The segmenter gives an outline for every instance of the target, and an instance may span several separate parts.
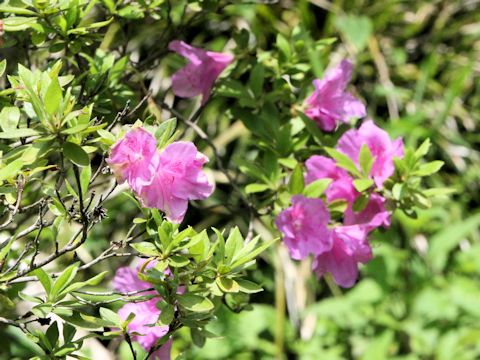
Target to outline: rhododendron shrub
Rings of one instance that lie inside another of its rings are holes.
[[[425,179],[438,171],[443,162],[425,160],[431,143],[425,138],[418,148],[407,132],[393,131],[368,103],[356,73],[363,65],[354,52],[347,53],[330,39],[315,40],[304,27],[277,26],[262,35],[251,14],[265,14],[266,5],[233,1],[6,1],[0,5],[0,23],[3,27],[0,66],[0,331],[9,342],[0,348],[0,358],[65,359],[118,359],[232,358],[253,350],[255,358],[290,358],[285,333],[310,337],[312,318],[302,313],[307,306],[338,292],[370,277],[363,269],[378,256],[375,235],[395,224],[397,214],[415,219],[417,210],[429,208],[431,197],[446,190],[430,189]],[[243,342],[267,322],[267,338],[254,345],[208,355],[201,352],[216,344]],[[252,315],[247,331],[238,320]],[[296,331],[285,330],[287,313]]]

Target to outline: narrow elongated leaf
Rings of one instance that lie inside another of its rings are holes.
[[[42,268],[39,268],[33,271],[33,275],[37,277],[40,282],[45,290],[47,294],[47,297],[50,293],[51,289],[53,285],[53,281],[50,277]]]
[[[309,184],[304,188],[303,193],[304,196],[310,198],[317,198],[321,196],[326,190],[332,181],[332,179],[324,178],[326,179],[320,179],[313,182]]]
[[[17,159],[4,167],[0,169],[0,181],[4,181],[4,180],[12,178],[18,174],[23,165],[23,163],[22,159]]]
[[[15,139],[25,137],[35,136],[41,134],[39,132],[33,129],[29,128],[21,128],[19,129],[11,129],[7,131],[3,132],[0,132],[0,139]]]
[[[57,78],[53,78],[50,83],[48,87],[46,92],[44,102],[45,100],[45,107],[47,111],[50,115],[55,114],[58,109],[62,100],[62,90],[59,83]]]
[[[87,166],[91,163],[90,162],[88,155],[79,145],[69,142],[65,142],[63,146],[63,151],[65,156],[75,164],[81,166]]]
[[[64,270],[56,280],[51,290],[49,298],[53,300],[61,293],[63,289],[70,285],[71,281],[72,282],[76,275],[78,270],[78,263],[71,265]]]

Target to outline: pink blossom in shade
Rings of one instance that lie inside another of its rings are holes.
[[[139,267],[135,270],[130,267],[124,267],[118,268],[112,282],[114,287],[117,291],[124,292],[130,292],[152,288],[152,285],[144,281],[140,280],[138,276]]]
[[[375,125],[371,119],[362,124],[358,130],[353,129],[344,133],[339,140],[337,146],[338,150],[351,158],[354,162],[358,164],[358,160],[361,148],[364,143],[370,150],[374,158],[374,162],[370,174],[374,181],[377,187],[381,188],[385,180],[392,176],[395,171],[393,157],[403,157],[404,146],[401,138],[392,141],[387,133]]]
[[[350,206],[344,214],[344,225],[358,225],[364,228],[368,232],[369,232],[380,226],[387,228],[390,226],[390,212],[386,210],[385,206],[386,200],[378,194],[372,194],[365,208],[359,212],[354,212]]]
[[[150,358],[152,359],[159,360],[170,360],[170,356],[171,350],[173,344],[173,340],[171,337],[167,342],[154,352],[152,354]]]
[[[311,96],[306,101],[306,109],[305,114],[317,123],[322,130],[327,131],[333,131],[338,122],[348,122],[349,118],[356,117],[360,118],[366,116],[366,109],[363,103],[346,90],[347,85],[351,79],[353,64],[347,60],[343,60],[337,67],[327,71],[324,77],[313,81],[315,89]]]
[[[132,336],[132,340],[137,341],[144,349],[148,350],[156,344],[157,340],[166,335],[169,330],[169,326],[150,326],[155,324],[159,317],[160,311],[156,306],[159,298],[155,298],[147,301],[134,303],[127,303],[119,310],[118,314],[123,320],[127,319],[130,313],[136,314],[134,318],[128,325],[128,333],[139,333]]]
[[[276,227],[283,233],[283,238],[292,258],[298,260],[305,258],[310,254],[317,255],[330,250],[332,246],[332,240],[330,232],[327,226],[330,219],[330,215],[326,206],[321,199],[306,198],[301,195],[296,195],[292,197],[292,205],[288,208],[282,211],[275,220]]]
[[[367,233],[362,227],[353,225],[354,226],[338,226],[332,230],[333,245],[331,250],[317,256],[313,262],[312,267],[319,277],[323,276],[326,273],[330,273],[333,277],[334,281],[340,286],[346,288],[353,286],[358,278],[358,263],[365,263],[372,259],[372,254],[371,248],[366,239]]]
[[[152,174],[152,170],[151,161],[156,152],[156,140],[149,132],[142,128],[135,128],[131,130],[120,140],[113,146],[109,157],[106,161],[114,172],[119,182],[127,181],[130,187],[137,192],[141,190],[142,186],[150,181]]]
[[[323,156],[315,155],[309,158],[305,163],[307,171],[305,177],[305,182],[308,184],[320,179],[326,179],[324,178],[332,179],[332,181],[329,185],[325,193],[328,201],[330,202],[336,200],[345,200],[352,203],[358,195],[358,194],[353,185],[353,180],[345,170],[337,166],[334,160]]]
[[[131,333],[132,340],[136,341],[147,351],[156,344],[157,340],[168,334],[169,326],[150,326],[155,324],[161,312],[156,306],[160,298],[156,297],[146,301],[134,303],[128,303],[118,310],[118,315],[125,321],[132,312],[135,316],[128,326],[128,332]],[[126,292],[145,290],[151,288],[151,284],[143,281],[138,278],[138,272],[142,266],[140,263],[135,270],[128,267],[122,267],[118,269],[113,280],[113,286],[117,291]],[[170,356],[171,340],[154,353],[158,356],[153,359],[169,360]],[[140,293],[143,295],[153,295],[158,294],[153,290]],[[156,264],[151,261],[145,268],[150,268]]]
[[[175,73],[172,77],[172,89],[175,94],[180,97],[187,98],[193,97],[202,94],[202,105],[205,104],[209,97],[215,81],[227,66],[233,61],[234,57],[229,54],[219,53],[196,48],[182,41],[175,40],[169,43],[169,49],[186,58],[189,62],[187,65]]]
[[[213,191],[213,185],[209,183],[207,176],[203,170],[203,165],[209,160],[206,156],[199,152],[193,143],[180,141],[171,144],[164,149],[155,159],[156,172],[150,183],[142,189],[140,195],[144,204],[149,207],[155,207],[165,212],[169,220],[173,222],[181,222],[186,212],[189,200],[198,200],[207,198]]]

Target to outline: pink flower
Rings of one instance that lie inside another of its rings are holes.
[[[330,232],[327,226],[330,219],[330,215],[327,208],[321,199],[306,198],[301,195],[296,195],[292,197],[292,206],[282,211],[276,219],[275,223],[277,227],[284,235],[284,241],[289,250],[291,257],[298,260],[306,257],[310,254],[317,255],[330,250],[332,246],[332,240]]]
[[[385,180],[389,178],[394,172],[394,166],[393,157],[403,157],[403,142],[401,138],[392,141],[386,132],[375,125],[371,119],[362,124],[358,130],[353,129],[348,131],[342,135],[338,142],[337,149],[341,152],[348,156],[357,164],[359,155],[362,145],[368,146],[374,158],[374,162],[370,174],[378,188],[381,188]]]
[[[204,199],[211,195],[213,188],[202,168],[204,164],[208,161],[207,157],[198,151],[193,143],[180,141],[173,143],[168,146],[154,159],[155,165],[155,172],[149,184],[143,187],[139,195],[146,206],[158,208],[165,212],[170,221],[177,222],[181,222],[186,212],[189,200],[195,200]]]
[[[350,206],[346,211],[344,215],[344,225],[358,225],[364,228],[368,233],[378,227],[382,226],[386,228],[390,226],[390,213],[385,208],[386,200],[378,194],[372,194],[365,208],[359,212],[354,212]]]
[[[151,162],[156,152],[156,139],[148,132],[142,128],[134,128],[128,132],[125,136],[114,145],[107,162],[114,172],[119,182],[127,181],[130,187],[136,191],[140,191],[143,185],[149,182],[152,174]]]
[[[317,123],[322,130],[327,131],[332,131],[335,129],[337,122],[347,122],[352,117],[363,117],[367,114],[364,104],[350,93],[346,91],[347,84],[351,80],[352,68],[352,64],[347,60],[343,60],[340,65],[326,72],[325,76],[321,79],[314,80],[315,91],[306,101],[306,109],[305,114]]]
[[[309,158],[305,163],[307,171],[305,177],[305,182],[308,184],[320,179],[328,178],[333,180],[329,185],[325,193],[328,201],[330,202],[336,200],[345,200],[352,203],[358,195],[358,194],[353,185],[353,180],[345,170],[337,166],[334,160],[323,156],[315,155]]]
[[[132,312],[135,316],[128,326],[128,332],[132,333],[131,338],[139,343],[144,349],[148,350],[158,342],[156,341],[167,334],[169,330],[169,326],[154,326],[161,312],[156,306],[159,298],[153,298],[146,301],[134,303],[128,303],[119,309],[118,315],[125,321]],[[145,290],[152,287],[149,283],[143,281],[138,278],[138,274],[141,264],[134,270],[128,267],[123,267],[118,269],[113,280],[114,287],[117,291],[126,292]],[[170,360],[170,354],[171,340],[170,340],[154,353],[154,359],[165,360]],[[145,295],[151,294],[155,295],[156,291],[145,291],[140,294]]]
[[[371,249],[366,239],[367,234],[364,228],[354,225],[352,226],[339,226],[333,229],[333,245],[331,250],[317,256],[314,261],[312,267],[319,277],[323,276],[326,272],[331,273],[336,283],[341,286],[347,288],[354,285],[358,277],[358,263],[367,263],[372,257]]]
[[[205,104],[209,97],[215,81],[221,73],[234,59],[232,55],[208,51],[193,47],[182,41],[175,40],[169,43],[169,49],[176,52],[187,59],[190,62],[184,67],[175,73],[172,77],[172,89],[176,96],[187,98],[202,94],[202,105]]]
[[[118,268],[112,282],[114,287],[117,291],[124,292],[130,292],[152,288],[152,285],[146,282],[139,279],[138,274],[140,269],[140,265],[134,270],[130,267],[122,267]],[[151,291],[143,293],[141,294],[145,294],[156,293]]]
[[[180,141],[172,143],[161,152],[156,149],[156,140],[152,135],[142,128],[136,128],[127,133],[124,138],[119,141],[113,146],[111,154],[107,162],[114,171],[118,179],[122,182],[126,180],[134,192],[138,195],[145,206],[157,208],[165,212],[170,221],[178,222],[182,221],[188,207],[188,201],[204,199],[211,195],[213,188],[202,168],[204,164],[208,161],[207,157],[198,151],[193,143]]]
[[[135,303],[127,303],[119,310],[118,314],[123,320],[127,319],[130,313],[136,314],[134,318],[128,325],[128,333],[138,333],[138,335],[132,335],[132,340],[137,341],[144,349],[148,350],[156,344],[157,340],[166,335],[169,330],[169,326],[150,326],[155,324],[160,315],[160,311],[156,306],[158,299],[152,299],[147,301]]]

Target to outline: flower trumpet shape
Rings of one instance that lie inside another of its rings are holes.
[[[320,128],[325,131],[333,131],[338,122],[348,122],[349,118],[356,117],[360,118],[366,116],[366,109],[364,104],[350,93],[345,90],[351,78],[353,64],[347,60],[343,60],[337,67],[327,71],[324,77],[313,81],[315,89],[311,96],[306,101],[306,109],[305,114],[317,123]]]
[[[187,98],[194,97],[198,95],[202,95],[202,106],[206,103],[209,97],[215,81],[223,71],[234,59],[233,55],[209,51],[206,51],[202,49],[196,48],[182,41],[175,40],[169,43],[169,49],[179,54],[188,60],[188,64],[176,72],[172,77],[172,89],[175,95],[180,97]]]

